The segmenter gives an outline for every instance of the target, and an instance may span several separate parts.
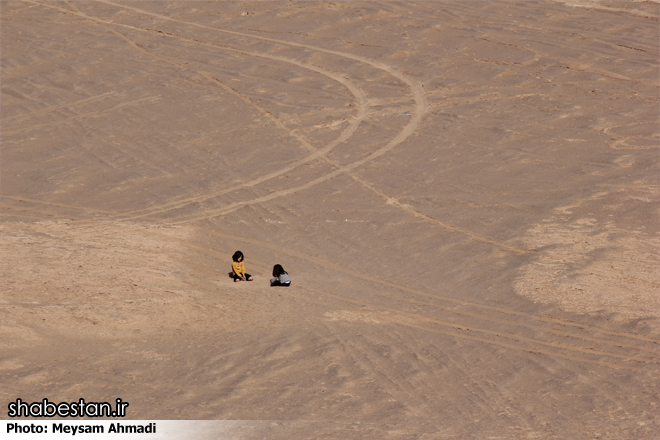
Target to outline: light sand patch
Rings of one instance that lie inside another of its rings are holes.
[[[329,320],[334,321],[359,322],[364,323],[380,324],[384,322],[379,318],[377,313],[351,310],[343,310],[341,311],[337,311],[327,312],[323,315]]]
[[[605,11],[613,13],[628,14],[635,16],[647,18],[658,18],[657,12],[650,8],[636,8],[631,5],[639,4],[643,7],[645,3],[648,4],[658,3],[658,0],[630,0],[626,2],[611,2],[600,0],[554,0],[565,4],[568,6]],[[616,4],[613,7],[612,3]]]
[[[4,262],[0,274],[3,280],[3,288],[0,297],[4,325],[0,330],[4,347],[37,343],[43,330],[78,335],[82,334],[113,335],[151,331],[161,326],[175,324],[180,313],[171,313],[188,288],[181,280],[182,265],[176,260],[182,255],[180,241],[190,234],[184,227],[147,226],[127,223],[100,222],[79,226],[58,222],[43,221],[35,223],[6,223],[0,226],[0,258]]]
[[[622,230],[611,222],[601,226],[595,219],[586,218],[567,224],[554,220],[538,225],[530,231],[526,240],[527,245],[541,250],[539,258],[522,269],[514,285],[516,292],[533,300],[543,303],[556,303],[563,309],[574,312],[583,313],[602,311],[618,313],[628,318],[634,318],[660,315],[660,278],[657,270],[660,265],[660,238]]]

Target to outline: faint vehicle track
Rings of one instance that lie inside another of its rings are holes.
[[[536,62],[543,59],[556,61],[559,64],[549,65],[545,65],[545,67],[560,67],[565,69],[593,74],[614,79],[626,81],[631,83],[655,86],[658,84],[634,78],[630,78],[607,70],[594,68],[579,61],[564,57],[560,58],[553,54],[533,48],[520,45],[504,41],[498,41],[491,38],[477,37],[469,37],[474,40],[478,40],[502,46],[509,47],[522,51],[530,53],[534,55],[533,61]],[[581,34],[568,32],[562,30],[552,29],[544,29],[527,24],[522,24],[516,21],[509,21],[504,23],[500,21],[496,24],[500,27],[504,25],[509,29],[514,28],[555,33],[561,35],[578,38],[595,43],[602,46],[608,46],[614,48],[621,48],[640,52],[653,53],[653,50],[642,49],[595,38]],[[595,7],[594,9],[606,10],[614,12],[621,12],[625,11],[624,9]],[[438,21],[445,22],[449,21],[454,27],[456,23],[456,16],[450,20],[442,19]],[[658,17],[646,16],[643,12],[641,16],[657,21]],[[429,25],[429,29],[435,29],[437,22]],[[469,30],[471,28],[461,28],[459,25],[458,29]],[[474,59],[475,61],[498,62]],[[479,24],[491,24],[486,21]],[[570,6],[579,6],[572,3]],[[584,4],[582,7],[588,8]]]
[[[0,198],[2,198],[16,202],[25,202],[40,205],[50,206],[67,209],[71,209],[95,213],[102,214],[110,216],[117,215],[117,212],[104,210],[61,203],[44,201],[18,196],[0,195]],[[5,209],[24,210],[39,213],[45,212],[27,207],[16,207],[4,206]]]
[[[578,350],[588,349],[590,353],[596,353],[609,354],[606,349],[630,349],[660,357],[660,347],[655,347],[651,344],[643,345],[636,343],[631,344],[619,341],[594,337],[584,333],[580,334],[546,325],[542,325],[526,322],[522,325],[512,320],[512,314],[499,311],[491,310],[487,313],[480,309],[485,306],[471,303],[444,296],[432,295],[437,298],[455,305],[449,306],[417,298],[413,300],[394,294],[389,294],[382,291],[362,286],[361,289],[381,298],[386,298],[390,300],[417,306],[423,306],[428,310],[433,309],[470,319],[472,318],[478,321],[487,321],[508,326],[520,326],[547,334],[552,334],[556,337],[563,338],[563,341],[558,339],[553,341],[533,338],[547,345],[572,347]],[[628,360],[632,355],[625,353],[617,353],[612,356]],[[477,312],[455,307],[457,305],[476,308]],[[460,323],[452,320],[447,320],[448,324],[460,326]],[[593,348],[594,344],[604,345],[606,348],[599,349]],[[411,293],[422,294],[413,288]],[[529,313],[520,317],[530,317]],[[521,336],[522,340],[530,339]],[[398,290],[402,290],[402,286],[398,286]],[[637,356],[642,353],[633,354]]]
[[[413,313],[407,313],[395,308],[385,307],[381,304],[360,299],[355,299],[335,293],[325,291],[326,298],[334,298],[361,308],[368,307],[379,312],[371,312],[379,320],[407,327],[472,341],[484,343],[508,349],[584,363],[589,363],[616,369],[647,371],[650,365],[660,365],[660,362],[648,358],[642,359],[634,355],[625,355],[594,349],[590,347],[585,348],[556,341],[549,341],[531,337],[525,337],[518,334],[500,330],[492,330],[479,326],[463,324]],[[315,303],[331,308],[337,305],[326,301],[313,299]],[[518,324],[519,327],[528,328],[526,324]]]
[[[122,102],[104,110],[100,110],[68,117],[62,120],[50,122],[34,125],[30,125],[22,127],[18,127],[13,129],[4,130],[2,135],[14,134],[23,131],[41,127],[57,125],[69,123],[72,121],[99,116],[121,109],[121,108],[133,105],[146,101],[154,101],[159,100],[159,96],[151,96],[129,101]]]
[[[380,303],[368,301],[361,298],[356,299],[333,292],[326,292],[326,297],[332,297],[361,308],[367,307],[377,312],[371,312],[376,319],[409,327],[503,347],[509,349],[561,358],[574,361],[592,363],[615,369],[647,370],[650,365],[660,366],[660,359],[648,358],[640,358],[638,354],[624,354],[591,347],[585,347],[556,340],[541,339],[537,337],[528,337],[500,328],[495,329],[436,318],[416,313],[405,312],[398,308],[387,307]],[[511,326],[517,326],[526,329],[531,327],[525,323],[518,324],[510,321],[504,324]],[[312,300],[331,308],[333,304],[322,300]],[[480,319],[496,322],[483,315]],[[546,329],[543,333],[552,333]],[[446,308],[445,311],[456,312]],[[375,292],[374,296],[382,296]],[[583,339],[578,336],[574,339]],[[606,360],[601,357],[611,358]]]
[[[40,115],[51,112],[70,107],[84,104],[102,99],[108,96],[114,95],[116,92],[109,91],[95,96],[88,97],[77,101],[68,103],[61,105],[53,106],[32,112],[28,113],[5,117],[3,118],[3,122],[14,121],[12,120],[32,117],[36,115]]]
[[[391,396],[404,403],[407,410],[413,413],[408,415],[414,417],[431,417],[436,414],[431,407],[433,403],[429,401],[420,394],[420,390],[415,388],[404,376],[390,367],[391,361],[374,352],[372,345],[365,341],[363,335],[357,335],[350,339],[342,338],[333,326],[325,324],[326,330],[333,335],[349,357],[360,369],[370,377],[377,378],[377,383]]]

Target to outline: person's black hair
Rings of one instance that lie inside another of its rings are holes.
[[[239,258],[244,257],[242,252],[241,251],[237,251],[233,254],[232,258],[234,262],[238,262],[239,260]]]
[[[282,274],[287,274],[287,273],[280,264],[276,264],[273,269],[273,275],[274,277],[278,277]]]

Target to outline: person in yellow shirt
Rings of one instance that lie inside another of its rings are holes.
[[[233,261],[232,266],[232,275],[234,282],[243,281],[252,281],[253,279],[251,275],[245,272],[244,259],[244,254],[240,251],[236,251],[232,257]]]

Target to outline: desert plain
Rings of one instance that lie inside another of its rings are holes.
[[[660,439],[659,8],[658,1],[269,1],[247,2],[183,1],[1,1],[0,369],[2,408],[19,397],[26,401],[113,401],[118,397],[130,403],[127,417],[134,420],[224,420],[227,431],[207,431],[208,438],[267,439]],[[241,250],[254,281],[234,283],[227,275],[235,250]],[[272,267],[279,262],[294,280],[289,288],[269,287]]]

